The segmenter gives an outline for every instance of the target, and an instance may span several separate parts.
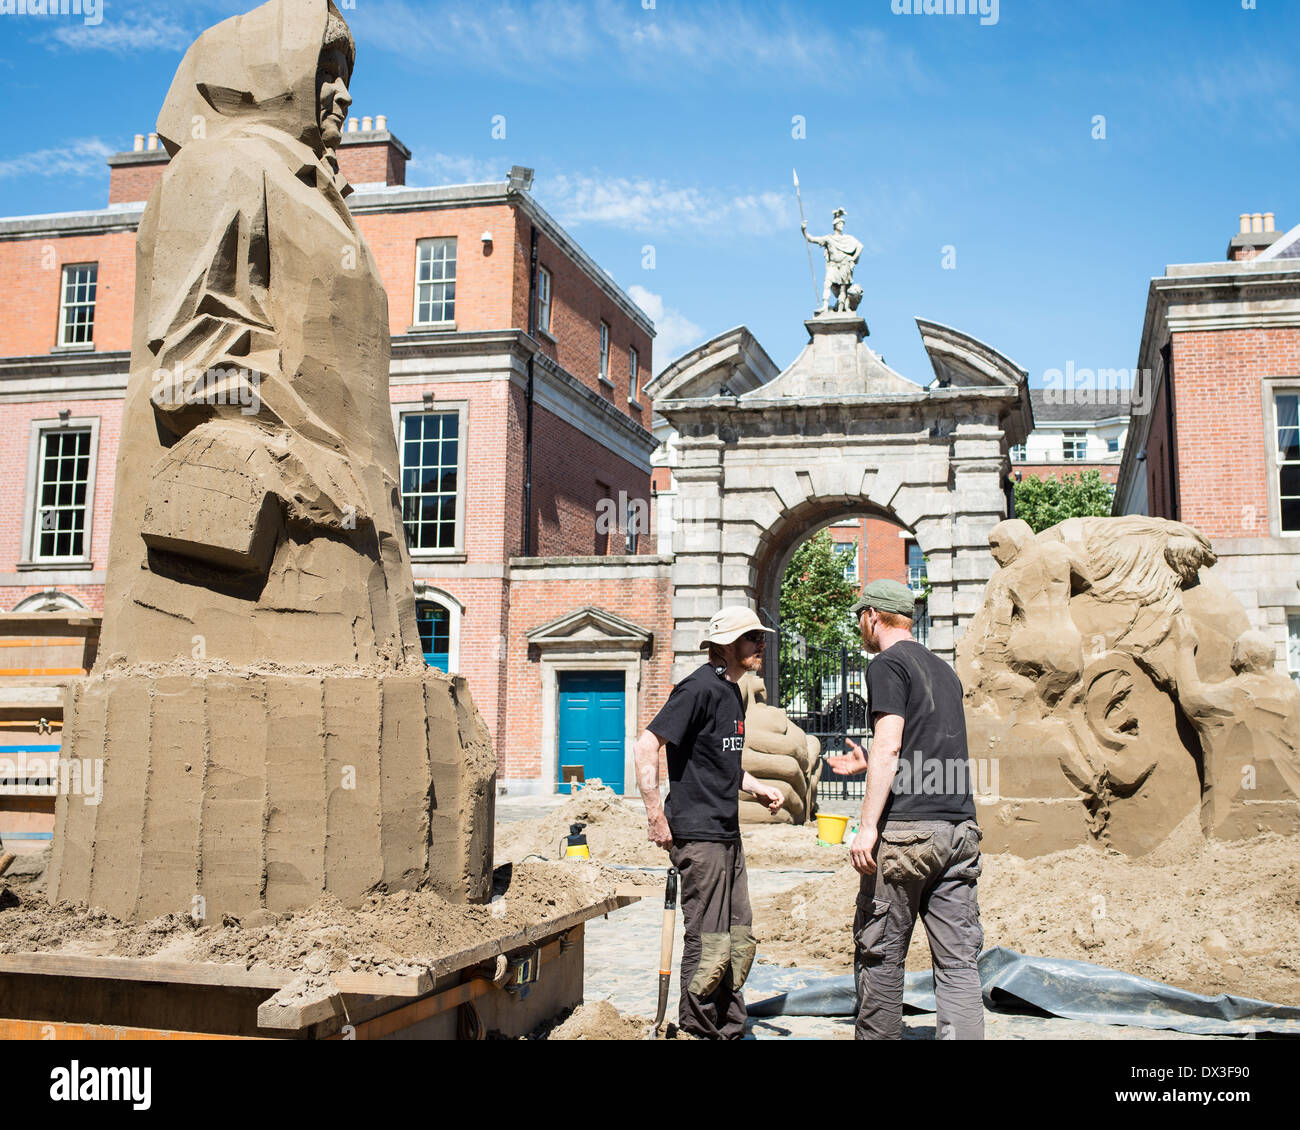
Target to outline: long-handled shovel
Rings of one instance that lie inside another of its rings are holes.
[[[655,1021],[650,1036],[655,1039],[660,1036],[666,1012],[671,974],[671,966],[674,937],[678,890],[678,869],[670,867],[667,873],[663,919],[661,931],[661,945],[659,967],[658,1005]]]

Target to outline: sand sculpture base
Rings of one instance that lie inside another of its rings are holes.
[[[49,900],[87,903],[126,921],[177,913],[220,924],[223,916],[301,908],[327,893],[353,906],[376,888],[410,889],[427,885],[455,903],[485,899],[490,894],[495,765],[490,739],[462,680],[426,670],[293,674],[232,670],[195,674],[153,668],[110,671],[68,689],[62,757],[102,763],[102,796],[62,795],[58,798]]]

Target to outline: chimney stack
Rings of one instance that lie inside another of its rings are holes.
[[[355,186],[405,186],[406,164],[410,157],[410,151],[394,136],[389,132],[387,115],[382,114],[373,117],[367,116],[361,118],[359,130],[355,128],[356,118],[350,119],[337,153],[340,171]]]
[[[1254,259],[1258,254],[1276,242],[1280,234],[1276,229],[1276,217],[1274,212],[1249,212],[1239,214],[1239,231],[1231,240],[1228,247],[1227,256],[1228,261],[1246,261]]]
[[[161,146],[156,132],[133,134],[131,151],[119,153],[107,159],[110,170],[110,182],[109,205],[119,204],[142,203],[148,199],[159,180],[170,158],[165,148]]]

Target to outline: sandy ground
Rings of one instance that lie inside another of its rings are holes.
[[[560,842],[573,823],[583,823],[592,858],[605,863],[666,868],[669,864],[667,853],[648,841],[644,806],[640,802],[624,800],[608,787],[592,784],[555,806],[549,806],[545,816],[498,823],[495,850],[496,862],[520,862],[534,854],[550,860],[559,858]],[[813,826],[764,825],[742,825],[742,836],[748,868],[769,868],[836,869],[848,860],[847,846],[819,846]]]
[[[1152,853],[1137,859],[1087,846],[1030,860],[1008,855],[986,855],[979,889],[986,946],[1002,945],[1026,954],[1072,958],[1112,967],[1204,994],[1229,993],[1300,1005],[1300,838],[1271,835],[1235,842],[1205,840],[1193,816]],[[812,827],[747,826],[742,829],[751,878],[761,961],[842,971],[851,968],[850,930],[858,877],[847,864],[847,848],[818,846]],[[643,806],[594,786],[549,808],[544,816],[513,820],[498,826],[498,853],[516,859],[534,850],[554,857],[558,841],[573,820],[586,822],[593,859],[665,868],[667,855],[646,842]],[[765,890],[754,873],[766,869],[828,871],[832,873],[790,877],[778,890]],[[907,967],[928,969],[929,953],[923,928],[916,931]]]
[[[1192,816],[1150,855],[1136,859],[1083,846],[1028,861],[1011,855],[986,855],[978,893],[986,946],[1003,946],[1031,955],[1071,958],[1108,966],[1208,995],[1223,992],[1300,1005],[1300,837],[1267,835],[1243,842],[1206,841]],[[851,969],[849,936],[859,876],[848,867],[755,902],[756,929],[764,959],[789,965],[812,965],[834,970]],[[923,930],[916,931],[908,959],[908,969],[928,968],[930,958]]]
[[[454,905],[427,891],[373,895],[359,908],[349,909],[330,896],[299,912],[279,915],[261,910],[240,920],[229,918],[219,925],[196,923],[187,916],[169,915],[138,925],[125,925],[94,909],[74,906],[51,907],[45,902],[41,878],[11,884],[0,906],[0,952],[42,951],[97,956],[149,957],[156,960],[235,963],[319,974],[341,971],[398,972],[598,902],[637,880],[637,876],[596,865],[581,867],[552,862],[533,863],[498,869],[492,903],[478,906]]]

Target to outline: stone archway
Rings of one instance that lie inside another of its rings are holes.
[[[698,644],[711,613],[728,604],[758,605],[771,597],[772,574],[788,546],[830,515],[847,511],[884,516],[912,532],[927,559],[930,587],[930,648],[951,661],[959,627],[978,607],[993,566],[986,535],[1006,515],[1010,445],[1022,442],[1032,426],[1025,370],[976,340],[932,323],[919,322],[937,377],[925,388],[891,370],[865,342],[866,322],[855,316],[824,315],[806,322],[811,341],[794,363],[775,378],[741,395],[673,397],[669,388],[654,407],[678,433],[677,499],[673,573],[674,681],[698,664]]]

